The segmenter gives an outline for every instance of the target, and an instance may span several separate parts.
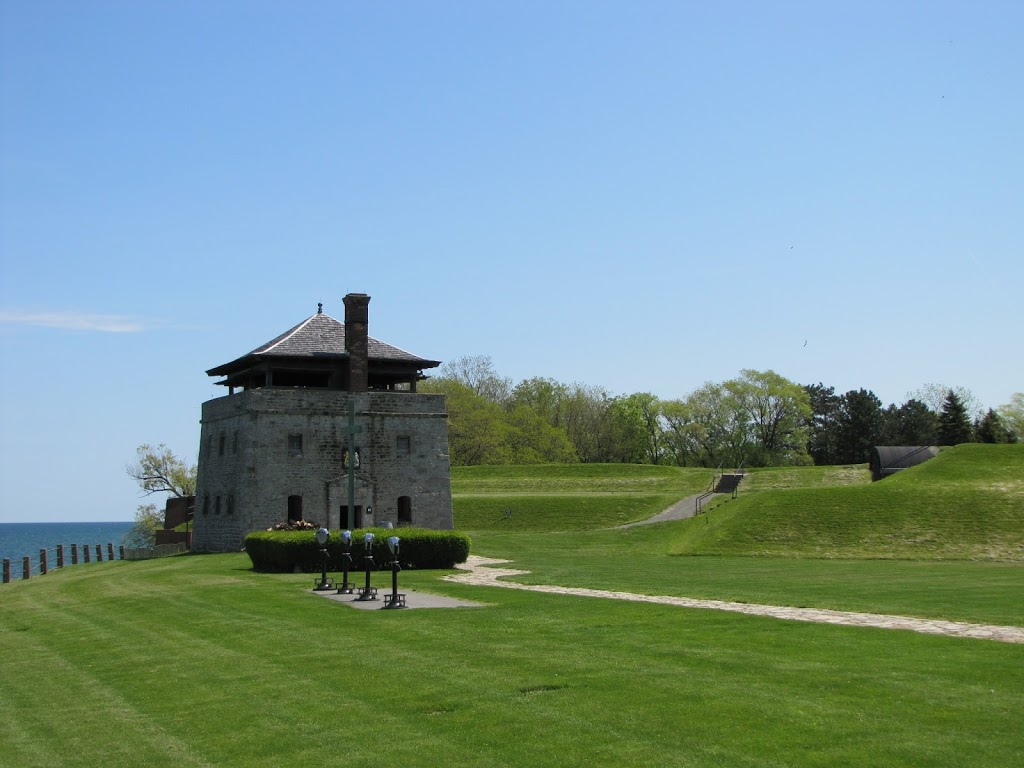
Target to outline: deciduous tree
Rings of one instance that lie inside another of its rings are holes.
[[[969,418],[980,415],[983,409],[980,402],[971,390],[961,386],[951,387],[934,383],[929,383],[908,394],[908,399],[913,399],[921,401],[935,414],[939,414],[950,390],[955,393]]]
[[[154,447],[148,444],[142,444],[137,449],[137,459],[135,463],[126,465],[126,471],[138,484],[144,495],[164,492],[176,497],[186,497],[195,495],[197,467],[179,459],[164,443]]]
[[[134,548],[152,548],[156,542],[156,532],[163,528],[164,516],[153,503],[138,506],[133,525],[122,537],[121,542],[124,546]]]
[[[1010,403],[999,406],[996,410],[1011,435],[1014,442],[1024,442],[1024,393],[1013,393]]]
[[[504,404],[510,399],[512,391],[512,383],[510,379],[500,376],[495,370],[490,356],[464,356],[444,364],[438,369],[437,378],[454,380],[466,386],[477,395],[495,403]]]
[[[506,438],[510,448],[510,461],[516,464],[552,463],[578,463],[578,457],[563,427],[550,424],[539,412],[524,404],[518,404],[507,412],[508,430]]]
[[[592,463],[613,461],[613,436],[611,412],[612,399],[605,388],[574,383],[568,387],[561,406],[566,432],[581,462]]]
[[[454,466],[510,463],[511,457],[507,442],[508,427],[502,407],[478,394],[465,384],[454,379],[432,379],[420,387],[421,391],[445,394],[449,419],[448,437],[450,462]]]
[[[786,379],[773,371],[760,371],[744,369],[740,377],[724,384],[749,426],[754,452],[749,461],[758,466],[797,464],[809,463],[806,449],[808,436],[806,424],[812,413],[808,395],[803,387]]]
[[[681,467],[694,466],[701,466],[702,446],[704,427],[695,422],[691,405],[683,400],[661,401],[661,416],[665,426],[663,437],[665,455],[670,458],[671,462]]]

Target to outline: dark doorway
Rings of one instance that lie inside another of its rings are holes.
[[[290,522],[302,520],[302,497],[299,495],[292,495],[288,497],[288,521]]]
[[[349,507],[346,505],[340,505],[340,520],[344,528],[351,529],[361,528],[363,525],[363,508],[360,504],[354,507],[355,512],[354,517],[349,514]]]
[[[401,526],[412,525],[412,510],[411,497],[407,496],[399,496],[397,503],[397,508],[398,524]]]

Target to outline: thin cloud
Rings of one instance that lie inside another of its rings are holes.
[[[52,328],[66,330],[114,333],[137,333],[147,330],[147,325],[138,319],[124,316],[96,314],[68,311],[46,312],[26,312],[6,310],[0,310],[0,324],[5,324]]]

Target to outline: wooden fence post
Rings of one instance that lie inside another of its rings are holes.
[[[23,579],[28,580],[31,576],[31,562],[29,556],[23,556]]]
[[[65,567],[64,545],[60,543],[57,547],[57,568],[61,568]]]
[[[91,563],[91,556],[90,549],[89,545],[83,545],[84,563]]]
[[[125,558],[125,547],[124,545],[120,545],[119,550],[119,559],[124,560]]]
[[[3,561],[3,568],[2,579],[4,584],[10,583],[11,579],[11,560],[6,558]]]
[[[45,549],[40,549],[39,559],[40,563],[40,574],[43,575],[48,574],[49,571],[48,566],[48,551]]]
[[[112,561],[115,559],[114,554],[114,550],[112,542],[108,542],[107,549],[108,547],[108,560]]]
[[[72,565],[78,565],[79,559],[78,544],[71,544],[71,551]]]
[[[102,549],[100,544],[96,544],[95,547],[96,558],[97,562],[102,562]]]

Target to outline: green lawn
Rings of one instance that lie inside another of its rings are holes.
[[[485,602],[486,608],[361,612],[308,593],[314,576],[253,573],[244,554],[85,564],[0,588],[0,766],[247,766],[316,765],[457,766],[1016,766],[1024,752],[1024,645],[923,635],[904,631],[819,625],[719,612],[451,584],[434,571],[405,571],[400,585]],[[472,535],[474,553],[512,559],[528,582],[796,606],[808,606],[1024,626],[1024,566],[1021,561],[1024,446],[963,446],[876,485],[864,483],[864,467],[781,469],[750,474],[740,495],[699,518],[615,531],[609,526],[653,515],[673,501],[706,488],[710,470],[614,466],[462,468],[453,472],[456,524]]]
[[[676,531],[688,524],[683,521],[638,527],[622,531],[597,531],[559,534],[504,534],[487,531],[473,533],[473,553],[514,560],[513,567],[531,572],[515,579],[525,583],[559,585],[776,605],[882,613],[964,621],[1024,626],[1024,566],[1018,563],[999,562],[770,558],[726,556],[675,556],[670,553]]]
[[[356,611],[307,593],[311,576],[254,574],[244,554],[87,565],[3,587],[0,597],[0,763],[15,766],[186,766],[375,765],[542,766],[1015,765],[1024,749],[1024,647],[903,632],[815,625],[714,612],[447,584],[430,572],[404,572],[402,584],[488,602],[487,608],[404,612]],[[711,562],[714,558],[663,558],[669,562]]]

